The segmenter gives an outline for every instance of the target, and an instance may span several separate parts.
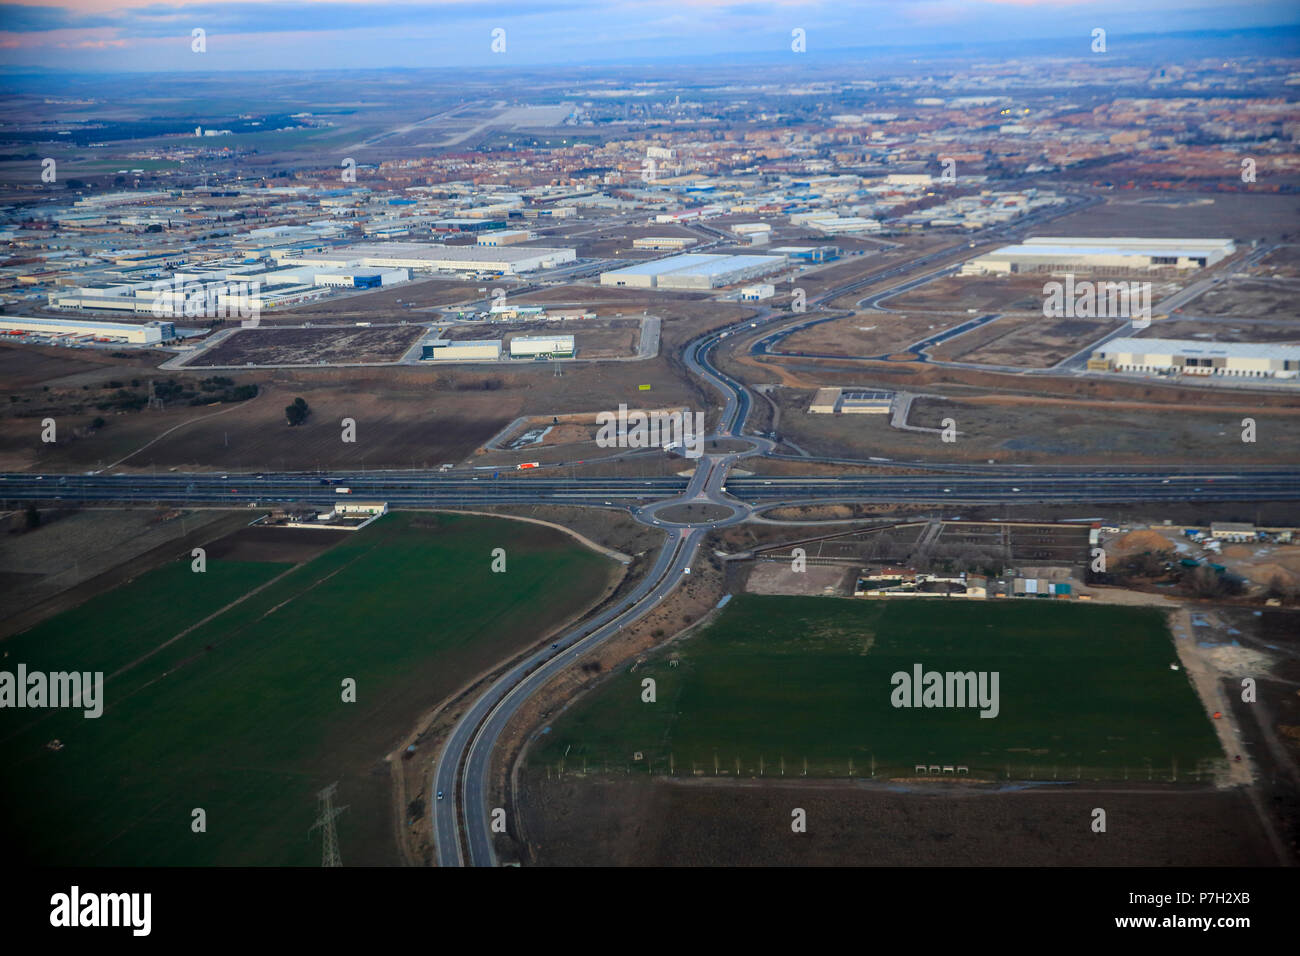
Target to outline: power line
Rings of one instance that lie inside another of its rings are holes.
[[[337,788],[337,782],[331,784],[318,792],[318,819],[309,830],[309,834],[317,828],[322,828],[324,839],[322,853],[322,867],[342,867],[341,858],[338,847],[335,820],[348,806],[334,808],[333,801]]]

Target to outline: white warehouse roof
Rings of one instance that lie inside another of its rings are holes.
[[[1096,354],[1105,355],[1116,353],[1153,354],[1171,354],[1209,358],[1228,358],[1290,360],[1300,360],[1300,345],[1269,343],[1217,343],[1194,340],[1149,338],[1129,338],[1112,339],[1096,349]]]
[[[1037,242],[1001,247],[985,255],[989,258],[1020,255],[1075,257],[1103,255],[1161,257],[1184,257],[1191,258],[1204,256],[1209,252],[1219,251],[1219,247],[1194,244],[1171,246],[1141,245],[1116,245],[1107,240],[1089,243],[1084,240],[1066,240],[1060,243]]]

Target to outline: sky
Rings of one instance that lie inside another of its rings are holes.
[[[88,71],[182,71],[471,66],[481,68],[559,64],[604,65],[624,59],[750,55],[794,56],[794,31],[803,30],[805,55],[811,59],[843,49],[1078,37],[1081,55],[1088,54],[1093,28],[1105,28],[1110,49],[1120,51],[1124,34],[1270,27],[1300,23],[1300,6],[1292,0],[1100,0],[864,0],[448,0],[252,0],[237,2],[129,0],[23,0],[0,4],[0,67]]]

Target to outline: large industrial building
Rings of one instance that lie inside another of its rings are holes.
[[[698,242],[698,238],[686,236],[659,236],[655,237],[641,237],[633,240],[633,249],[650,250],[675,251],[683,249]]]
[[[277,254],[276,258],[283,264],[344,267],[397,268],[425,271],[484,272],[510,275],[553,267],[576,260],[576,252],[572,249],[528,247],[450,246],[434,243],[393,243],[358,244],[314,252],[292,251]]]
[[[820,262],[838,258],[841,252],[838,246],[823,244],[814,246],[787,246],[775,247],[769,250],[773,254],[786,255],[789,259],[797,261]]]
[[[158,321],[136,324],[98,321],[0,315],[0,334],[11,336],[16,340],[29,335],[35,338],[62,340],[71,343],[78,342],[112,341],[141,345],[154,345],[177,338],[173,322]]]
[[[1269,343],[1216,343],[1193,340],[1147,338],[1116,338],[1104,344],[1093,353],[1087,364],[1088,370],[1217,376],[1280,378],[1295,378],[1300,372],[1300,346]]]
[[[509,353],[512,358],[523,357],[538,358],[559,356],[564,357],[573,357],[575,350],[575,340],[573,335],[549,335],[547,336],[516,336],[509,342]]]
[[[961,275],[1083,271],[1090,272],[1133,272],[1165,268],[1184,269],[1204,268],[1215,264],[1234,253],[1235,247],[1231,239],[1088,238],[1066,237],[1039,237],[1025,240],[1022,244],[1005,246],[979,256],[965,263],[961,270]]]
[[[423,342],[421,359],[436,361],[495,361],[501,358],[501,340],[463,340],[455,341],[440,339]]]
[[[633,265],[601,274],[601,284],[605,286],[686,290],[705,290],[727,286],[766,275],[786,267],[787,259],[782,256],[734,255],[693,253]]]

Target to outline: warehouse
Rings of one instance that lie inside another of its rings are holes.
[[[157,321],[140,324],[0,315],[0,333],[17,339],[26,334],[43,338],[57,337],[95,341],[117,341],[140,345],[154,345],[176,338],[174,323]]]
[[[813,246],[790,246],[774,247],[770,251],[775,254],[785,255],[792,260],[815,262],[821,262],[838,258],[841,252],[838,246],[824,244]]]
[[[844,391],[841,396],[839,411],[844,414],[888,414],[891,408],[893,399],[893,392],[887,391]]]
[[[832,387],[819,388],[811,401],[808,411],[815,414],[886,414],[890,412],[894,395],[893,391],[867,390],[850,390]]]
[[[1022,244],[1002,247],[963,263],[961,275],[1083,271],[1096,272],[1148,271],[1161,268],[1192,269],[1214,265],[1235,252],[1235,245],[1231,239],[1080,238],[1070,237],[1040,237],[1025,240]]]
[[[475,243],[480,246],[494,247],[510,245],[526,242],[534,237],[529,230],[498,230],[478,235]]]
[[[509,275],[552,267],[577,259],[574,249],[530,247],[526,248],[501,248],[474,246],[448,246],[432,243],[394,243],[346,245],[321,252],[285,252],[277,256],[280,262],[293,265],[321,265],[325,266],[398,268],[426,271],[488,272]]]
[[[1117,338],[1103,344],[1092,355],[1086,366],[1093,371],[1109,371],[1265,378],[1295,378],[1300,372],[1300,346],[1270,343],[1216,343],[1193,340],[1147,338]]]
[[[775,288],[773,284],[769,283],[762,283],[753,285],[742,287],[739,298],[743,301],[760,301],[771,298],[775,295]]]
[[[319,286],[351,288],[378,288],[409,280],[409,269],[355,269],[333,270],[326,272],[312,272],[312,284]]]
[[[657,237],[642,237],[633,240],[633,248],[644,250],[678,251],[698,242],[697,238],[682,236],[659,236]]]
[[[441,339],[423,342],[421,360],[444,361],[495,361],[501,359],[501,340],[469,340],[453,341]]]
[[[754,279],[784,268],[787,262],[785,256],[729,255],[694,253],[634,265],[601,274],[601,284],[605,286],[691,290],[706,290],[735,284],[750,279]]]
[[[524,357],[534,358],[555,357],[572,357],[575,352],[574,335],[556,335],[554,336],[517,336],[509,342],[509,350],[511,358]]]

